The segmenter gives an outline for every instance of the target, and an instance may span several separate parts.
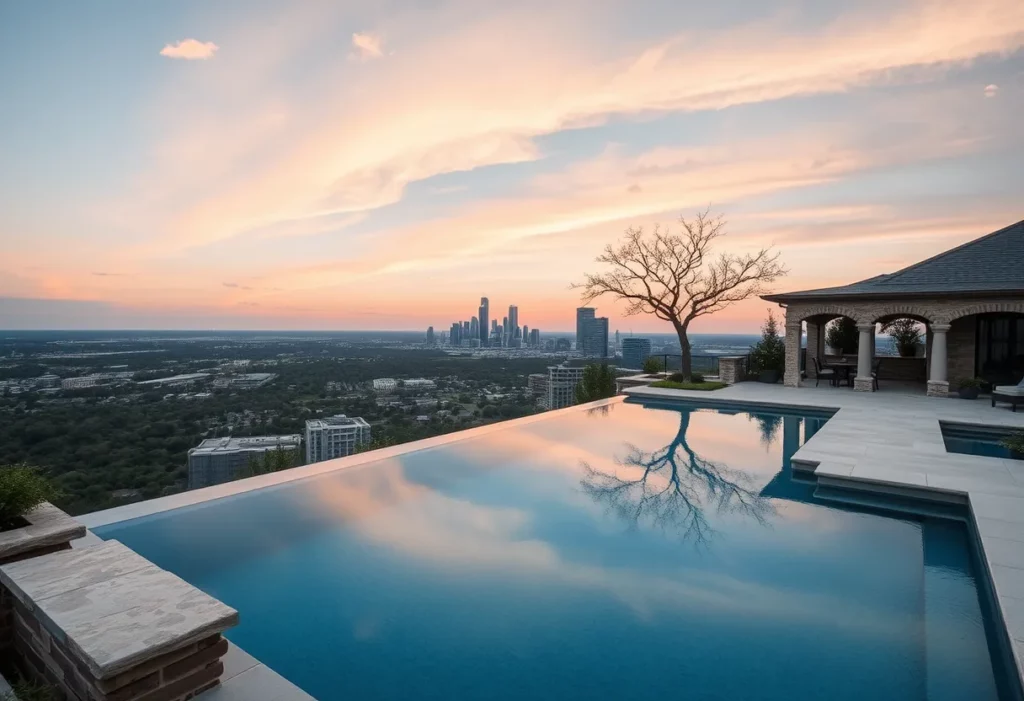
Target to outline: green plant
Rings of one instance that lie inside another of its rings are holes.
[[[920,344],[922,335],[918,322],[908,318],[901,318],[882,324],[881,331],[889,335],[893,340],[898,352],[901,357],[914,357]]]
[[[668,376],[667,380],[671,382],[677,382],[675,383],[685,382],[686,380],[685,376],[680,372],[675,372]]]
[[[644,373],[651,374],[662,372],[663,368],[663,364],[660,358],[654,356],[650,356],[644,360],[642,368]]]
[[[584,370],[583,376],[575,389],[576,403],[584,403],[614,396],[616,390],[614,375],[607,364],[590,364]]]
[[[1008,437],[1001,442],[1004,447],[1008,448],[1011,452],[1024,454],[1024,432],[1019,432]]]
[[[826,344],[834,350],[842,354],[857,353],[859,344],[859,332],[853,319],[846,317],[842,317],[828,324],[826,332]]]
[[[0,530],[22,525],[19,517],[46,501],[52,501],[58,496],[58,492],[38,468],[24,464],[0,466]]]
[[[690,382],[692,383],[699,384],[706,382],[705,377],[702,373],[693,372],[691,373]]]
[[[959,388],[981,388],[983,385],[983,380],[975,377],[962,377],[955,380],[955,385]]]
[[[6,692],[0,695],[0,701],[57,701],[58,697],[58,692],[54,687],[46,683],[30,681],[23,678],[12,684],[12,691]]]
[[[751,347],[750,360],[752,368],[758,372],[773,370],[783,373],[785,366],[785,344],[778,331],[778,323],[771,309],[763,326],[761,339]]]

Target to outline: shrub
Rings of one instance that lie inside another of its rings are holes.
[[[1012,435],[1003,440],[1001,443],[1012,452],[1022,454],[1024,454],[1024,432],[1020,432]]]
[[[677,372],[671,374],[667,379],[668,381],[677,383],[684,382],[686,378],[681,372]]]
[[[885,323],[881,327],[881,331],[889,335],[893,340],[898,352],[901,357],[915,357],[922,336],[918,322],[908,318],[903,318]]]
[[[705,377],[701,373],[693,372],[688,380],[681,372],[677,372],[670,375],[667,379],[667,381],[677,383],[686,383],[699,384],[705,382]]]
[[[46,501],[55,499],[58,495],[55,489],[38,468],[22,464],[0,466],[0,530],[20,525],[19,517]]]
[[[614,374],[607,364],[591,364],[585,367],[582,379],[575,388],[576,403],[584,403],[614,396],[616,391]]]
[[[778,324],[771,309],[768,309],[768,317],[762,327],[762,337],[755,345],[751,347],[750,358],[751,367],[754,372],[759,372],[771,370],[777,370],[780,374],[784,372],[785,366],[785,344],[778,332]]]
[[[849,354],[858,352],[859,340],[859,333],[855,321],[847,317],[842,317],[828,324],[826,332],[826,344],[840,354]]]
[[[956,386],[960,388],[981,388],[983,385],[983,380],[975,377],[962,377],[955,380]]]
[[[706,381],[704,375],[700,373],[696,372],[691,372],[690,382],[697,384],[703,383]]]
[[[642,370],[643,368],[644,373],[651,374],[662,372],[663,368],[663,364],[660,358],[654,356],[650,356],[644,360]]]
[[[686,390],[711,391],[721,389],[727,386],[725,383],[717,382],[709,382],[707,381],[699,383],[691,382],[678,382],[670,380],[663,380],[649,385],[654,388],[664,388]]]

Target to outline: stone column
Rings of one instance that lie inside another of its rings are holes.
[[[871,367],[873,354],[874,336],[874,323],[856,325],[859,331],[858,360],[857,374],[854,380],[854,390],[859,391],[874,391],[874,386],[871,375]]]
[[[801,327],[801,319],[792,320],[788,317],[790,313],[787,309],[785,345],[786,358],[784,376],[784,385],[790,387],[800,387],[800,373]]]
[[[736,356],[719,357],[719,378],[721,382],[730,385],[734,384],[742,379],[742,365],[744,358]]]
[[[823,325],[819,323],[814,323],[807,321],[807,339],[805,369],[808,378],[814,379],[817,375],[814,363],[812,359],[817,359],[820,364],[822,358],[821,345]]]
[[[927,387],[928,396],[948,397],[947,362],[947,333],[951,327],[947,324],[931,324],[932,337],[929,376]]]

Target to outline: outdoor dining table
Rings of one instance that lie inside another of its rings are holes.
[[[836,374],[835,383],[837,387],[842,382],[846,382],[848,386],[853,386],[853,372],[858,368],[858,362],[853,360],[847,361],[843,361],[831,362],[827,364],[827,368],[835,369]]]

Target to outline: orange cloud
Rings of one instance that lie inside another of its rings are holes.
[[[166,44],[160,52],[161,55],[169,58],[191,60],[203,60],[211,58],[219,48],[214,42],[201,42],[195,39],[188,38],[171,44]]]
[[[382,56],[381,37],[372,34],[356,32],[352,36],[352,44],[356,57],[363,60],[374,58]]]

